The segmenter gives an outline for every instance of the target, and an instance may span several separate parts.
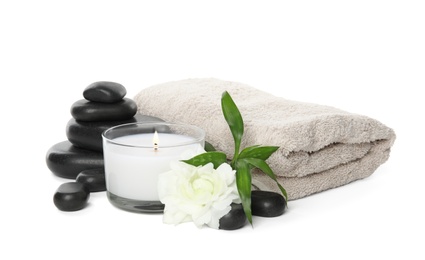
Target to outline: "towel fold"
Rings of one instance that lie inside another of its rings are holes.
[[[241,83],[210,79],[188,79],[148,87],[137,94],[134,99],[138,106],[139,113],[157,117],[169,122],[180,122],[196,125],[206,130],[206,140],[219,150],[225,152],[231,159],[234,147],[233,139],[221,110],[221,96],[224,91],[228,91],[237,105],[244,119],[245,129],[241,148],[253,145],[271,145],[281,147],[267,160],[270,166],[278,177],[278,181],[286,188],[289,200],[296,199],[325,190],[343,185],[370,175],[389,158],[390,149],[395,140],[395,134],[393,130],[376,120],[365,116],[349,113],[332,107],[288,100],[264,92]],[[253,171],[253,185],[259,189],[279,192],[275,183],[261,172]]]

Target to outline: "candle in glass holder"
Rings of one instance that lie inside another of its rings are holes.
[[[142,124],[137,123],[118,126],[107,130],[103,134],[103,147],[105,166],[105,174],[108,198],[114,205],[127,210],[136,211],[154,212],[163,210],[163,205],[160,203],[157,189],[158,175],[169,170],[170,170],[170,162],[180,160],[183,153],[191,152],[195,152],[204,147],[204,131],[194,126],[179,124],[157,123]]]

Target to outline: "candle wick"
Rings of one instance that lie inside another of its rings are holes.
[[[153,145],[154,151],[157,151],[158,149],[158,145],[159,139],[157,131],[155,129],[155,132],[153,136]]]

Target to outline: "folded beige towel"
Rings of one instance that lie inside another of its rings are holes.
[[[360,115],[350,113],[331,107],[287,100],[261,91],[240,83],[210,79],[189,79],[156,85],[142,90],[135,97],[139,113],[161,118],[169,122],[180,122],[196,125],[206,130],[206,139],[218,150],[225,152],[230,158],[233,154],[234,145],[232,136],[221,110],[221,96],[224,91],[228,91],[239,108],[245,123],[245,131],[241,148],[257,144],[279,146],[281,147],[267,160],[277,176],[279,181],[287,191],[289,199],[296,199],[315,193],[340,186],[371,175],[378,167],[388,159],[391,147],[395,139],[394,131],[376,120]],[[259,189],[279,192],[276,184],[265,174],[253,171],[253,185]]]

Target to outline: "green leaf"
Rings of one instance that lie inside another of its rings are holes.
[[[239,159],[249,164],[254,166],[254,167],[258,168],[266,174],[272,179],[275,181],[286,200],[287,202],[287,193],[286,191],[277,180],[277,179],[274,173],[267,163],[264,160],[255,158],[246,158],[242,159]]]
[[[252,222],[251,199],[251,176],[249,164],[244,161],[239,161],[239,159],[236,163],[236,182],[240,198],[241,198],[243,209],[248,220],[251,224],[252,226]]]
[[[206,141],[205,140],[205,144],[204,147],[205,151],[209,152],[216,151],[215,147],[210,143]]]
[[[201,166],[205,165],[209,163],[213,163],[215,169],[217,168],[223,163],[227,162],[226,154],[221,152],[208,152],[196,156],[188,160],[181,160],[184,162],[194,166]]]
[[[243,150],[242,151],[239,156],[239,158],[255,158],[259,159],[266,160],[276,151],[280,148],[276,146],[257,146],[259,145],[255,146],[248,147]]]
[[[243,120],[238,108],[231,97],[229,93],[225,91],[222,96],[221,102],[222,110],[224,117],[228,124],[234,139],[235,147],[234,158],[233,156],[232,165],[236,162],[239,152],[241,142],[244,130],[244,125]]]

